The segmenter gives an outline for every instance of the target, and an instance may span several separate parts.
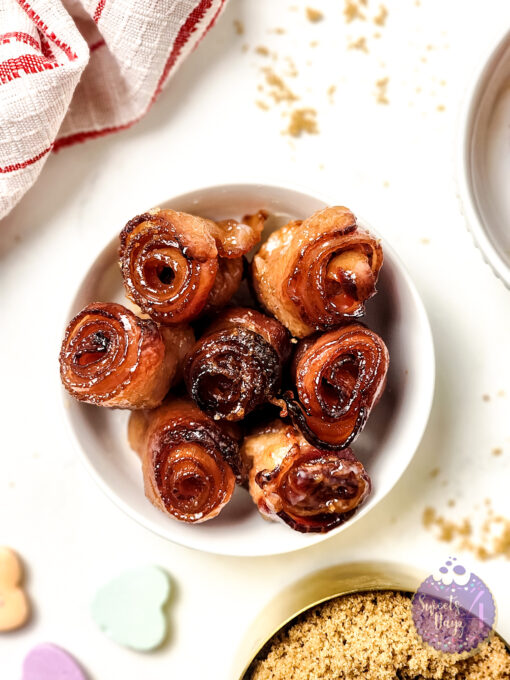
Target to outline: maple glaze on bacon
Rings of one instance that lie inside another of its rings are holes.
[[[318,330],[327,330],[338,326],[348,319],[364,315],[364,302],[376,293],[376,283],[383,260],[382,248],[377,240],[367,231],[359,226],[354,215],[346,207],[330,207],[317,212],[306,220],[291,222],[273,233],[260,248],[253,261],[252,270],[253,287],[261,304],[287,327],[295,337],[304,337]]]
[[[285,397],[289,413],[296,425],[309,442],[322,448],[334,450],[349,446],[363,429],[371,410],[384,391],[389,363],[389,354],[384,342],[377,334],[360,324],[351,324],[325,334],[301,340],[294,356],[292,370],[297,394],[286,393]]]
[[[141,457],[145,492],[147,497],[155,507],[178,520],[190,523],[198,523],[214,518],[230,500],[237,480],[242,480],[238,443],[233,435],[202,412],[191,400],[172,398],[155,410],[132,412],[129,423],[128,434],[130,445]]]
[[[171,328],[160,328],[150,319],[140,319],[123,305],[112,303],[93,303],[84,308],[69,324],[66,330],[60,353],[60,371],[62,383],[68,392],[78,400],[101,406],[135,409],[156,407],[162,402],[171,385],[182,377],[182,359],[194,342],[193,330],[187,326],[178,326]]]
[[[252,497],[262,515],[268,519],[283,521],[296,531],[326,533],[349,519],[370,493],[372,483],[363,466],[349,449],[335,452],[321,450],[309,444],[295,427],[278,420],[245,438],[241,450],[241,455],[249,471],[249,489]]]
[[[252,216],[246,216],[243,223],[227,220],[216,223],[211,220],[180,212],[158,209],[140,215],[129,221],[120,236],[120,260],[125,289],[129,298],[154,320],[162,324],[172,325],[190,321],[198,317],[205,307],[210,308],[225,305],[238,288],[243,274],[243,255],[259,242],[266,216],[262,211]]]
[[[290,353],[290,336],[287,330],[276,320],[251,309],[236,307],[222,311],[190,351],[185,361],[184,374],[188,392],[200,407],[215,419],[240,420],[257,407],[275,398],[281,384],[283,366]]]

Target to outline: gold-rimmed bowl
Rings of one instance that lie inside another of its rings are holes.
[[[246,680],[247,674],[253,663],[272,638],[301,614],[325,602],[339,597],[356,593],[374,591],[388,591],[414,594],[428,574],[415,567],[380,561],[350,563],[327,568],[313,573],[288,586],[275,597],[260,613],[248,629],[235,656],[230,680]],[[509,652],[510,648],[507,642],[503,640]]]

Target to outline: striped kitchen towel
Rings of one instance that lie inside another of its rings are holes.
[[[215,22],[227,0],[0,0],[0,218],[7,214],[36,180],[50,152],[72,144],[127,128],[144,116],[172,74]]]

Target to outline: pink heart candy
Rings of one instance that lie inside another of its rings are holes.
[[[23,669],[22,680],[87,680],[86,676],[77,663],[66,651],[52,644],[41,644],[31,650],[25,658],[23,665]]]

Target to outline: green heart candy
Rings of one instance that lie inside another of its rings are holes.
[[[160,646],[167,634],[167,620],[163,608],[169,597],[170,591],[170,583],[168,575],[155,565],[128,570],[101,588],[97,593],[92,604],[92,617],[101,630],[119,644],[138,651],[148,651]]]

